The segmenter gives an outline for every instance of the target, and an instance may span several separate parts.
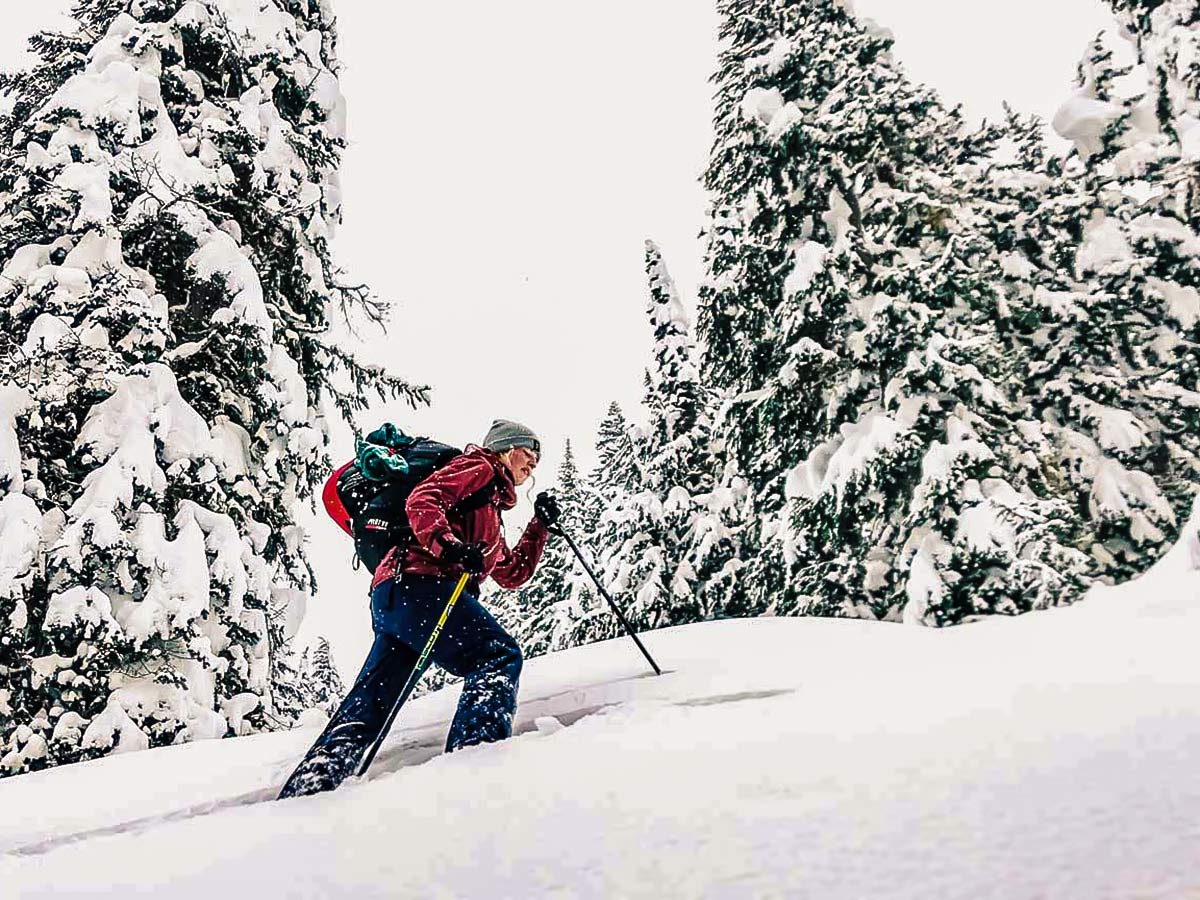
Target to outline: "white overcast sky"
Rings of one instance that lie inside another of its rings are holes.
[[[344,164],[345,218],[336,243],[340,263],[398,305],[399,319],[386,338],[374,340],[366,352],[400,374],[435,387],[433,408],[414,413],[400,407],[374,410],[356,424],[367,430],[387,416],[406,429],[461,443],[480,440],[494,416],[522,420],[541,434],[547,448],[538,482],[552,482],[563,441],[570,437],[590,467],[595,427],[612,399],[636,416],[651,345],[644,313],[643,241],[657,240],[690,308],[700,274],[705,197],[698,183],[711,141],[711,75],[716,64],[718,16],[706,0],[612,0],[604,4],[535,0],[518,3],[337,0],[351,145]],[[895,32],[899,57],[913,77],[929,83],[976,116],[999,116],[1003,100],[1048,120],[1069,91],[1076,64],[1090,38],[1110,21],[1102,0],[1009,0],[1002,4],[938,0],[857,0],[855,7]],[[349,572],[347,542],[322,521],[315,530],[314,557],[322,583],[300,637],[329,634],[342,672],[352,675],[370,643],[370,627],[363,603],[364,575]],[[5,1],[0,64],[7,69],[21,59],[24,36],[59,20],[66,0]],[[510,516],[519,527],[529,515],[525,503]]]

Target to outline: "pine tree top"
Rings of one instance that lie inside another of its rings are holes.
[[[557,486],[563,497],[570,501],[576,499],[579,493],[580,473],[575,458],[570,439],[566,439],[563,455],[557,474]]]

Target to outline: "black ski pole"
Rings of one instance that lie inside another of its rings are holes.
[[[360,777],[365,775],[372,763],[384,739],[387,735],[400,709],[414,689],[423,671],[426,662],[452,611],[469,580],[469,573],[463,572],[443,612],[414,667],[408,680],[390,711],[382,729],[361,762],[356,773]]]
[[[577,545],[561,526],[555,526],[552,531],[562,536],[592,579],[628,634],[634,641],[653,669],[656,675],[661,675],[662,671],[641,641],[620,609],[616,604],[586,560]]]

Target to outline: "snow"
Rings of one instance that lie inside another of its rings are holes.
[[[48,263],[50,248],[46,245],[29,244],[16,249],[0,274],[0,276],[7,284],[3,285],[6,290],[15,283],[27,280],[40,268]]]
[[[126,634],[138,646],[155,637],[168,638],[174,629],[183,628],[201,615],[208,605],[210,588],[209,569],[205,549],[205,537],[196,520],[194,504],[184,504],[175,518],[176,537],[173,541],[167,538],[164,517],[159,513],[145,512],[138,516],[133,541],[137,549],[137,562],[147,569],[143,598],[124,605],[116,614]]]
[[[809,337],[803,337],[788,349],[789,354],[793,356],[797,361],[809,364],[827,363],[835,358],[835,354],[825,348]]]
[[[157,464],[155,443],[160,443],[163,460],[169,464],[184,460],[195,460],[207,454],[210,438],[208,428],[203,419],[180,395],[174,374],[164,365],[156,363],[146,366],[146,374],[126,377],[110,397],[93,407],[86,419],[77,442],[80,447],[87,447],[99,458],[117,460],[132,473],[138,482],[160,491],[165,489],[166,478]]]
[[[257,271],[233,238],[222,230],[207,228],[204,240],[188,261],[197,278],[203,280],[218,275],[222,275],[233,298],[229,308],[218,310],[213,317],[214,323],[238,319],[261,328],[265,335],[270,335],[272,328]]]
[[[920,480],[914,493],[914,504],[921,505],[928,494],[951,476],[955,463],[964,459],[976,461],[994,459],[994,454],[978,437],[963,416],[951,414],[946,420],[946,442],[935,441],[931,443],[922,459]]]
[[[1035,303],[1050,310],[1054,316],[1066,320],[1076,319],[1080,320],[1086,318],[1088,305],[1094,302],[1088,294],[1074,291],[1052,291],[1039,284],[1034,290],[1033,299]]]
[[[297,42],[295,20],[287,13],[269,0],[224,0],[220,8],[226,19],[229,30],[243,40],[242,51],[250,56],[276,52],[278,47]]]
[[[93,130],[101,122],[113,123],[127,143],[136,143],[141,139],[140,104],[143,95],[158,94],[157,80],[148,73],[141,72],[125,58],[128,54],[120,45],[137,22],[123,14],[114,21],[107,36],[92,50],[89,68],[67,80],[53,95],[36,117],[51,109],[66,108],[80,112],[79,125]]]
[[[1200,255],[1200,238],[1186,223],[1171,215],[1157,215],[1146,213],[1135,218],[1129,224],[1130,234],[1135,238],[1167,242],[1176,244],[1175,252],[1190,256]]]
[[[905,625],[914,628],[922,627],[929,607],[940,602],[946,592],[946,587],[940,573],[945,567],[939,564],[940,558],[948,556],[951,549],[944,539],[934,530],[922,527],[913,530],[905,548],[905,554],[913,553],[908,565],[908,573],[905,583],[906,604],[903,609],[902,620]]]
[[[185,684],[159,685],[154,665],[108,677],[109,708],[94,722],[67,720],[59,736],[99,747],[144,748],[152,728],[173,716],[186,725],[179,739],[212,737],[249,727],[245,715],[263,699],[247,695],[226,710],[219,705],[231,679],[267,696],[267,615],[280,615],[293,634],[305,609],[299,591],[274,590],[304,573],[285,571],[268,546],[273,527],[294,555],[306,540],[300,529],[268,525],[237,504],[240,498],[270,499],[282,509],[294,506],[306,464],[320,461],[327,427],[281,337],[277,342],[261,279],[237,225],[209,215],[238,179],[216,148],[232,135],[246,148],[251,180],[269,193],[268,209],[298,237],[296,263],[323,297],[329,292],[317,244],[330,238],[341,211],[334,163],[304,159],[300,137],[344,138],[345,110],[336,76],[333,32],[299,30],[295,17],[274,0],[206,0],[182,4],[177,16],[152,15],[135,2],[128,13],[115,14],[80,66],[48,95],[13,148],[18,186],[46,185],[69,212],[63,223],[72,232],[47,245],[15,247],[0,272],[0,298],[31,326],[18,345],[35,369],[62,370],[60,349],[67,341],[102,350],[84,394],[105,398],[76,412],[84,423],[74,451],[87,472],[69,505],[38,514],[51,498],[16,440],[30,401],[11,386],[0,388],[0,487],[9,490],[0,504],[0,574],[13,601],[4,605],[3,629],[25,629],[45,618],[51,628],[78,622],[103,636],[170,658]],[[224,417],[207,422],[183,397],[167,364],[194,354],[204,338],[166,353],[168,302],[148,272],[125,264],[121,235],[144,220],[157,220],[169,206],[171,223],[196,241],[188,260],[188,280],[218,279],[229,293],[212,321],[251,324],[269,363],[259,389],[276,406],[281,427],[252,435],[266,450],[250,465],[252,434]],[[193,70],[178,85],[194,99],[193,115],[171,117],[163,98],[162,68],[193,55],[181,30],[190,21],[218,34],[242,60],[250,87],[235,99],[222,89],[206,100],[204,82]],[[166,519],[153,508],[171,483],[207,484],[233,501],[226,516],[185,501]],[[293,78],[309,102],[296,127],[274,106],[273,89],[283,77]],[[112,550],[119,561],[106,579],[71,580],[96,550]],[[61,309],[96,309],[90,316],[36,316],[46,294]],[[39,609],[22,597],[48,575],[41,555],[49,559],[52,582]],[[74,660],[47,655],[39,679],[57,678]],[[114,208],[113,178],[140,186]],[[24,741],[21,758],[36,758],[46,748]],[[109,333],[111,316],[137,324]],[[0,710],[13,698],[0,694]]]
[[[249,433],[241,426],[233,422],[226,416],[218,416],[210,429],[214,457],[226,477],[231,479],[249,474],[249,462],[251,451],[251,441]]]
[[[96,588],[77,585],[63,592],[52,595],[49,601],[44,623],[47,628],[68,625],[78,620],[97,628],[104,622],[112,621],[112,609],[110,600],[103,592]]]
[[[1131,453],[1148,442],[1148,427],[1133,414],[1128,411],[1100,404],[1081,396],[1075,396],[1070,401],[1072,409],[1080,419],[1094,426],[1099,445],[1105,449],[1122,453]]]
[[[1006,482],[993,479],[982,485],[973,488],[977,495],[969,498],[974,501],[960,513],[956,527],[955,539],[977,552],[986,553],[1002,550],[1012,555],[1017,543],[1011,517],[1005,515],[1011,509],[1019,510],[1025,500]]]
[[[768,137],[773,140],[779,140],[788,134],[795,125],[803,121],[805,113],[800,106],[793,102],[788,102],[781,107],[772,117],[767,127]]]
[[[1066,458],[1071,461],[1090,488],[1090,499],[1094,513],[1102,519],[1120,520],[1127,517],[1131,520],[1131,532],[1135,538],[1147,538],[1153,541],[1163,540],[1161,532],[1147,517],[1143,509],[1153,513],[1156,520],[1173,524],[1176,518],[1169,503],[1159,490],[1153,478],[1144,472],[1127,468],[1119,461],[1104,454],[1098,444],[1084,433],[1065,427],[1061,433]]]
[[[1051,123],[1054,130],[1064,139],[1073,142],[1081,155],[1086,158],[1100,151],[1103,145],[1102,137],[1108,129],[1124,112],[1119,105],[1090,96],[1090,88],[1081,91],[1067,100],[1054,115]]]
[[[11,491],[0,498],[0,596],[17,597],[20,614],[16,620],[10,619],[7,625],[0,620],[0,629],[11,628],[15,630],[23,629],[26,624],[24,620],[27,612],[24,601],[20,599],[31,586],[32,581],[37,572],[35,566],[42,537],[42,517],[33,499],[23,494]]]
[[[244,718],[258,707],[260,700],[258,696],[252,693],[246,692],[221,701],[222,712],[228,720],[230,726],[237,734],[244,734],[249,727],[248,723],[244,723]]]
[[[1037,272],[1037,268],[1022,254],[1015,252],[1005,252],[1000,259],[1002,272],[1009,277],[1020,279],[1028,278]]]
[[[874,896],[1180,896],[1200,887],[1196,874],[1177,865],[1197,843],[1200,793],[1191,769],[1197,751],[1194,652],[1197,545],[1193,540],[1154,576],[1120,591],[1098,591],[1078,608],[940,632],[843,621],[762,619],[713,623],[655,633],[646,639],[671,669],[663,678],[641,678],[639,659],[623,639],[528,663],[516,738],[501,746],[437,755],[457,695],[449,689],[407,708],[371,779],[329,796],[283,804],[249,805],[272,795],[320,723],[296,732],[134,753],[0,782],[0,804],[22,813],[0,823],[0,879],[20,896],[75,896],[103,890],[202,897],[253,888],[268,896]],[[136,642],[200,614],[212,577],[228,586],[235,620],[245,597],[270,594],[269,578],[253,558],[255,527],[184,503],[168,540],[163,517],[132,508],[134,482],[161,490],[155,441],[168,463],[198,462],[245,474],[249,435],[228,421],[208,427],[152,374],[122,382],[107,422],[89,420],[91,451],[110,461],[89,484],[87,518],[99,547],[125,536],[110,512],[120,504],[138,515],[133,540],[142,563],[157,573],[138,603],[81,586],[53,596],[48,621],[105,623],[113,613]],[[842,489],[868,458],[892,445],[904,425],[879,412],[854,425],[788,478],[789,497]],[[106,710],[90,723],[71,713],[61,718],[54,736],[74,731],[92,746],[144,751],[147,736],[129,715],[185,702],[180,691],[145,683],[116,685]],[[237,298],[231,311],[269,330],[259,285],[230,231],[206,230],[192,263],[198,272],[223,275]],[[100,163],[63,164],[63,143],[79,130],[65,124],[45,154],[29,147],[30,165],[66,165],[57,181],[82,195],[76,227],[104,226],[112,214]],[[92,72],[112,89],[110,109],[140,133],[139,106],[161,106],[125,60],[129,27],[94,52]],[[0,504],[0,574],[27,578],[43,524],[31,499],[10,492]],[[62,290],[82,289],[116,245],[94,229],[60,268],[49,266],[45,248],[31,248],[6,277],[55,279]],[[264,391],[277,400],[296,454],[321,446],[292,360],[276,345]],[[291,174],[276,114],[257,89],[241,97],[239,119],[266,147],[256,173]],[[293,21],[262,0],[229,0],[232,29],[252,47],[272,48]],[[194,739],[243,732],[260,698],[246,693],[219,701],[221,714],[194,704],[183,714]],[[940,538],[929,532],[911,562],[911,609],[938,596]],[[961,540],[978,547],[1002,534],[1004,499],[987,496],[960,518]],[[777,138],[803,114],[776,92],[750,93],[743,108]],[[0,472],[22,489],[20,450],[9,438],[19,400],[0,394]],[[1100,223],[1080,268],[1131,259],[1121,228]],[[1105,448],[1136,447],[1142,427],[1121,410],[1094,411]],[[314,71],[312,102],[324,110],[340,108],[336,80],[319,66],[320,41],[300,41]],[[823,265],[826,248],[811,242],[798,252],[787,290],[805,290]],[[850,206],[835,190],[825,220],[835,253],[849,247]],[[167,146],[153,157],[180,187],[200,183],[197,166]],[[964,432],[932,447],[924,468],[942,472],[972,445]],[[1162,291],[1176,318],[1196,320],[1196,291]],[[42,346],[61,337],[53,321],[37,322],[30,340]],[[791,349],[797,359],[829,354],[807,338]],[[194,664],[185,676],[212,691],[212,673]],[[761,65],[780,67],[791,48],[775,45]],[[1129,497],[1138,474],[1121,471],[1118,499]],[[194,2],[176,20],[209,13]],[[178,139],[160,115],[163,144]],[[71,660],[46,657],[46,673]],[[215,647],[220,631],[198,625]],[[30,742],[27,759],[45,751]]]
[[[1196,94],[1196,62],[1200,49],[1200,29],[1196,28],[1194,3],[1189,0],[1167,0],[1157,5],[1150,17],[1150,29],[1139,36],[1139,46],[1147,67],[1156,80],[1161,102],[1176,122],[1195,116],[1199,112]]]
[[[808,240],[799,243],[795,248],[793,254],[793,268],[785,280],[784,285],[785,296],[791,297],[808,289],[815,277],[824,270],[828,248],[818,242]]]
[[[285,639],[290,641],[295,637],[307,612],[309,597],[308,592],[286,587],[275,587],[272,591],[272,599],[271,608],[274,614],[283,624],[283,634]]]
[[[10,384],[0,385],[0,485],[12,492],[22,491],[24,484],[24,478],[22,473],[20,448],[16,430],[16,419],[32,410],[32,399],[25,389]]]
[[[1098,209],[1085,230],[1084,239],[1079,248],[1076,261],[1077,271],[1081,273],[1090,272],[1102,273],[1110,265],[1132,262],[1134,258],[1133,251],[1118,221],[1108,217]]]
[[[751,58],[746,61],[746,69],[751,72],[761,68],[769,76],[775,76],[779,74],[796,48],[791,41],[783,37],[778,37],[767,52],[760,56]]]
[[[282,346],[277,345],[273,348],[268,364],[268,371],[272,377],[273,384],[262,386],[261,391],[276,402],[279,407],[277,415],[286,424],[299,426],[308,423],[308,412],[307,393],[304,379],[295,360],[290,357]]]
[[[69,322],[59,316],[42,312],[32,324],[22,346],[22,352],[28,356],[35,356],[43,352],[51,352],[65,340],[72,341],[76,335]]]
[[[91,747],[104,749],[113,748],[116,754],[148,749],[149,743],[148,738],[129,716],[114,693],[110,698],[104,711],[94,718],[84,733],[82,741],[84,747]]]
[[[1128,586],[1097,589],[1076,606],[942,630],[846,620],[764,618],[707,623],[647,634],[644,641],[668,672],[655,678],[627,638],[559,653],[526,663],[515,737],[504,744],[440,754],[458,690],[449,687],[406,707],[369,776],[326,796],[268,803],[318,727],[126,754],[0,781],[0,805],[22,813],[0,820],[1,874],[9,894],[28,900],[119,893],[210,899],[223,893],[297,897],[657,896],[863,898],[1156,898],[1176,900],[1200,890],[1194,852],[1200,837],[1200,784],[1193,775],[1199,747],[1200,675],[1194,663],[1194,636],[1200,624],[1200,549],[1194,518],[1188,537],[1153,572]]]
[[[122,263],[122,256],[120,235],[117,231],[105,232],[90,230],[80,238],[78,242],[69,252],[63,262],[62,268],[80,270],[90,275],[101,274],[107,269],[119,267]]]
[[[787,498],[813,500],[831,490],[835,491],[839,500],[847,484],[866,467],[872,458],[890,449],[905,432],[904,426],[881,410],[871,410],[859,421],[842,425],[838,436],[818,446],[808,458],[788,473],[785,490]]]
[[[760,124],[768,125],[784,105],[784,99],[782,93],[776,88],[756,88],[748,90],[742,101],[741,108],[744,117],[751,120],[757,120]]]
[[[852,226],[852,211],[850,206],[837,188],[831,190],[829,210],[821,216],[832,238],[832,247],[830,251],[834,256],[840,255],[848,250],[850,245],[849,236]]]
[[[1177,123],[1177,129],[1179,136],[1181,157],[1186,161],[1194,163],[1200,160],[1200,120],[1192,116],[1181,116]]]
[[[138,562],[148,568],[142,596],[137,600],[92,588],[74,587],[51,598],[47,621],[64,623],[77,619],[94,624],[115,622],[136,647],[155,637],[168,637],[172,625],[183,627],[203,616],[209,604],[209,576],[205,537],[196,518],[205,514],[195,504],[183,503],[175,520],[176,539],[166,540],[164,517],[144,507],[134,508],[135,484],[161,494],[170,480],[157,461],[161,458],[172,470],[203,458],[211,441],[207,424],[180,396],[173,372],[161,364],[147,365],[145,376],[126,376],[112,396],[92,408],[79,436],[78,445],[105,462],[85,477],[82,494],[69,511],[71,519],[52,549],[73,568],[81,571],[85,546],[110,547],[126,542],[136,549]],[[125,527],[129,511],[137,513],[133,528]],[[241,594],[229,600],[239,604]]]
[[[1160,131],[1148,71],[1138,63],[1138,53],[1133,36],[1106,29],[1098,35],[1102,48],[1113,56],[1108,66],[1098,66],[1086,58],[1081,65],[1082,83],[1072,96],[1066,100],[1052,117],[1051,126],[1063,138],[1074,143],[1077,151],[1085,160],[1101,150],[1106,132],[1125,114],[1130,117],[1122,123],[1119,143],[1126,145],[1125,158],[1117,167],[1130,171],[1136,170],[1139,157],[1147,152]],[[1110,71],[1116,75],[1102,93],[1098,87],[1102,71]],[[1130,70],[1125,74],[1119,74],[1124,67]]]
[[[248,594],[262,601],[270,597],[270,578],[267,566],[255,556],[256,549],[250,541],[243,539],[234,521],[228,516],[205,509],[193,503],[185,502],[181,505],[180,516],[188,514],[194,517],[205,535],[205,544],[212,557],[209,567],[213,577],[228,588],[230,615],[235,618],[243,614],[243,598]],[[246,525],[248,531],[255,525],[251,522]]]
[[[86,163],[73,163],[64,168],[56,180],[59,186],[78,193],[80,197],[79,212],[72,227],[81,230],[93,225],[104,226],[110,222],[113,212],[112,202],[109,185],[109,172],[105,166]]]

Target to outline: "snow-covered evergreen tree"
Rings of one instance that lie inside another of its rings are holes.
[[[1060,474],[1061,492],[1079,510],[1084,526],[1076,542],[1094,559],[1095,574],[1112,581],[1141,572],[1174,543],[1200,483],[1200,401],[1196,380],[1200,302],[1194,264],[1199,243],[1190,216],[1189,177],[1180,168],[1180,145],[1160,122],[1155,77],[1136,62],[1136,53],[1113,34],[1094,40],[1080,66],[1077,92],[1056,114],[1054,126],[1076,146],[1066,157],[1050,154],[1033,133],[1037,123],[1024,123],[1017,161],[997,169],[989,181],[999,188],[999,202],[987,209],[1003,257],[1013,355],[1025,363],[1024,394],[1041,428],[1043,466]],[[1118,50],[1135,65],[1117,61]]]
[[[646,268],[649,289],[648,314],[654,337],[654,362],[649,374],[645,404],[649,414],[646,445],[640,448],[643,457],[654,464],[646,473],[652,480],[651,489],[670,491],[678,489],[694,495],[711,487],[710,459],[707,455],[708,424],[707,415],[711,401],[700,380],[690,323],[674,281],[670,275],[658,246],[651,241],[646,242]]]
[[[0,678],[0,737],[4,774],[119,750],[234,733],[287,720],[296,670],[287,648],[313,584],[295,511],[327,471],[325,409],[348,413],[364,405],[364,385],[416,400],[422,392],[355,362],[331,333],[336,316],[356,308],[376,317],[381,311],[360,287],[346,285],[332,262],[328,240],[341,211],[336,170],[345,135],[331,8],[318,0],[109,0],[77,4],[78,31],[34,41],[43,63],[0,83],[12,110],[0,118],[0,541],[6,548],[0,571],[0,631],[7,636]]]
[[[505,598],[501,620],[512,629],[526,656],[536,656],[572,645],[571,633],[580,602],[579,588],[582,583],[575,555],[561,538],[552,538],[533,577],[523,586]],[[586,493],[569,439],[565,446],[554,489],[562,511],[559,524],[582,548],[586,543],[581,527],[586,517]]]
[[[595,444],[596,464],[587,483],[605,498],[605,505],[611,505],[614,491],[633,491],[641,481],[640,458],[633,440],[633,429],[619,404],[614,401],[609,406],[597,429]]]
[[[316,646],[305,648],[300,661],[299,669],[303,687],[303,709],[315,708],[331,714],[336,710],[345,692],[340,676],[333,663],[330,645],[326,637],[320,637]]]
[[[614,401],[609,406],[597,429],[595,444],[596,464],[590,474],[579,482],[582,494],[579,526],[581,533],[590,544],[602,548],[601,529],[605,529],[606,540],[611,538],[612,522],[602,522],[605,512],[640,481],[639,461],[635,455],[631,428],[619,404]]]
[[[1138,79],[1147,85],[1146,95],[1138,105],[1143,114],[1126,142],[1130,148],[1114,159],[1114,167],[1136,178],[1125,190],[1134,193],[1145,183],[1154,187],[1142,199],[1140,215],[1129,222],[1130,242],[1138,259],[1135,269],[1144,273],[1150,289],[1144,291],[1145,317],[1154,325],[1150,358],[1159,364],[1160,378],[1148,391],[1158,402],[1158,438],[1168,445],[1154,477],[1176,516],[1158,550],[1163,550],[1186,519],[1200,482],[1200,271],[1200,78],[1200,3],[1195,0],[1110,0],[1118,19],[1137,47]],[[1149,110],[1153,109],[1156,128],[1151,128]],[[1109,201],[1114,193],[1110,188],[1104,198]]]
[[[657,497],[654,507],[663,510],[659,526],[668,582],[673,593],[671,623],[676,623],[744,613],[743,590],[737,577],[740,562],[738,550],[748,523],[745,505],[748,493],[746,481],[733,470],[717,471],[725,457],[713,433],[713,419],[721,409],[721,395],[703,382],[698,363],[700,353],[691,334],[691,326],[658,246],[647,241],[646,268],[649,284],[648,313],[654,337],[654,366],[648,374],[645,404],[650,420],[637,445],[643,474],[641,488]]]
[[[707,409],[709,399],[700,382],[687,315],[658,247],[647,241],[646,268],[649,285],[648,313],[654,337],[654,363],[646,375],[647,426],[640,430],[636,442],[627,438],[610,448],[598,443],[602,464],[593,481],[604,486],[610,496],[602,520],[601,560],[607,588],[626,602],[626,614],[637,628],[651,628],[697,621],[714,612],[705,607],[710,595],[703,593],[691,557],[697,495],[712,492],[714,462],[709,453]],[[636,451],[638,480],[612,487],[607,472],[632,468]]]
[[[312,657],[311,678],[315,693],[315,704],[331,713],[341,701],[346,689],[332,659],[332,652],[328,639],[321,637]]]
[[[757,533],[752,492],[745,477],[739,473],[736,462],[728,456],[720,439],[710,438],[709,449],[713,468],[711,490],[693,496],[694,507],[691,515],[688,557],[688,563],[695,576],[699,604],[705,618],[742,616],[754,612],[749,596],[753,593],[748,578],[742,578],[745,561],[756,544]],[[723,421],[723,403],[713,405],[712,421]],[[716,468],[723,460],[723,467]]]
[[[1144,67],[1156,118],[1164,134],[1175,144],[1174,153],[1182,161],[1194,164],[1200,157],[1200,67],[1197,63],[1197,55],[1200,51],[1200,2],[1196,0],[1108,0],[1119,23],[1135,44],[1139,63]]]
[[[987,612],[1015,612],[1072,599],[1086,561],[1068,545],[1076,528],[1071,509],[1041,485],[1029,460],[1037,442],[1027,435],[1030,414],[1013,399],[1011,366],[996,335],[1004,316],[996,286],[1002,275],[986,230],[971,205],[972,190],[999,135],[991,129],[969,134],[959,114],[905,77],[891,55],[891,35],[830,0],[722,0],[724,50],[718,75],[717,138],[706,180],[712,196],[707,275],[700,306],[706,377],[730,398],[716,428],[732,459],[731,473],[746,478],[762,528],[758,541],[746,541],[746,565],[740,575],[754,610],[886,617],[942,625]]]
[[[640,461],[633,442],[633,431],[618,403],[612,401],[598,427],[595,448],[597,462],[589,477],[580,481],[581,511],[575,531],[571,533],[599,577],[611,588],[611,575],[606,578],[608,564],[613,554],[629,537],[631,525],[619,512],[641,483]],[[572,566],[569,584],[571,600],[567,614],[569,633],[565,640],[568,646],[582,645],[609,638],[616,634],[620,626],[607,603],[597,592],[590,578],[568,548],[564,547]]]

